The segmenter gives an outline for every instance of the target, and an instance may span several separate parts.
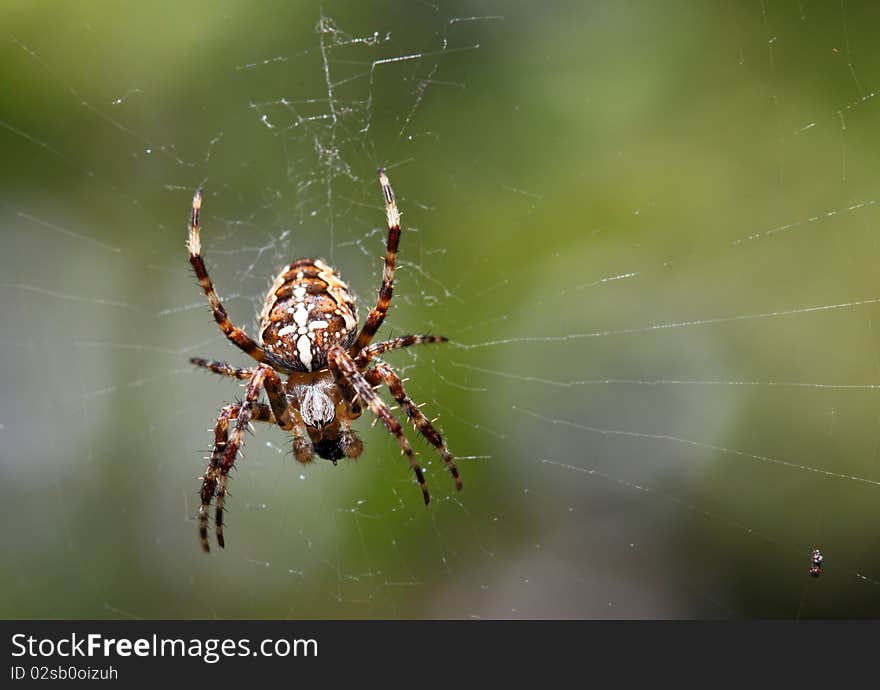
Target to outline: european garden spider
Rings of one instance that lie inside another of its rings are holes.
[[[357,458],[364,446],[350,424],[359,417],[365,404],[397,440],[420,485],[426,505],[430,499],[421,468],[399,422],[375,390],[384,383],[422,436],[438,450],[460,491],[462,484],[454,460],[438,432],[405,392],[401,381],[388,364],[376,358],[384,352],[423,343],[446,342],[444,336],[406,335],[370,345],[388,310],[392,295],[395,264],[400,234],[400,216],[386,172],[380,168],[378,174],[385,201],[388,235],[383,274],[377,302],[359,333],[356,300],[334,269],[321,260],[299,259],[280,271],[265,299],[257,342],[231,323],[202,260],[199,219],[202,197],[201,188],[194,194],[188,241],[190,262],[211,306],[216,323],[230,341],[259,363],[253,368],[236,368],[223,362],[192,358],[190,362],[224,376],[247,381],[243,402],[224,405],[216,423],[213,451],[204,475],[200,494],[199,533],[202,549],[208,552],[208,514],[212,499],[216,496],[215,523],[218,546],[224,547],[223,512],[229,475],[251,421],[272,422],[293,434],[293,456],[301,463],[311,462],[314,453],[333,462],[343,457]],[[259,401],[262,388],[266,391],[269,405]]]

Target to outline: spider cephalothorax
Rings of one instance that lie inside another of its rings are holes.
[[[298,462],[310,462],[315,454],[334,462],[343,457],[359,457],[364,446],[350,424],[360,416],[365,405],[396,438],[416,476],[426,505],[430,500],[421,469],[397,419],[375,390],[384,384],[419,432],[437,449],[460,490],[461,482],[454,460],[436,429],[407,395],[399,377],[378,356],[387,351],[417,344],[444,342],[444,337],[423,335],[403,336],[370,345],[390,306],[397,249],[400,236],[400,217],[391,186],[383,169],[378,172],[385,201],[388,230],[385,264],[378,299],[359,334],[356,300],[334,269],[321,260],[299,259],[283,269],[273,283],[263,306],[257,342],[231,323],[202,260],[199,219],[202,199],[201,189],[194,195],[188,242],[191,264],[212,308],[215,320],[228,339],[259,363],[255,368],[235,368],[225,363],[195,358],[191,362],[219,374],[248,381],[243,402],[223,406],[215,429],[214,448],[202,481],[199,532],[203,550],[208,551],[208,510],[216,495],[215,525],[218,544],[223,547],[223,510],[229,476],[251,420],[273,423],[293,433],[293,453]],[[258,400],[265,389],[269,405]]]

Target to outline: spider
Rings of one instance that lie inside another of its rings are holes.
[[[819,548],[815,548],[812,552],[811,557],[811,566],[809,569],[809,574],[814,577],[820,577],[822,565],[824,558]]]
[[[231,323],[202,260],[199,218],[202,201],[201,187],[194,194],[187,246],[192,267],[212,309],[215,321],[228,339],[257,362],[255,367],[237,368],[223,362],[192,358],[190,362],[220,375],[246,381],[244,400],[222,407],[215,427],[213,450],[202,480],[198,518],[200,545],[208,553],[208,522],[211,503],[216,495],[215,529],[218,546],[224,548],[223,517],[229,472],[234,465],[251,421],[272,423],[293,434],[293,454],[297,461],[308,464],[316,454],[335,463],[341,457],[356,458],[362,454],[363,443],[351,426],[365,405],[396,439],[416,477],[426,505],[431,501],[422,470],[398,420],[376,391],[384,383],[420,434],[438,450],[460,491],[462,484],[454,459],[436,429],[406,393],[400,378],[378,356],[385,352],[418,344],[447,342],[445,336],[407,335],[371,344],[388,311],[392,297],[395,263],[400,236],[400,214],[385,169],[377,170],[385,204],[388,232],[383,274],[377,301],[359,333],[356,300],[334,269],[319,259],[300,259],[283,268],[272,283],[260,314],[260,330],[256,341]],[[268,405],[258,400],[265,389]]]

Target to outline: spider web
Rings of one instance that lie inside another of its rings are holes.
[[[851,617],[878,616],[880,473],[876,161],[880,56],[870,29],[880,17],[870,3],[763,3],[719,8],[639,3],[588,8],[452,3],[402,5],[393,15],[384,4],[215,5],[159,8],[73,7],[5,10],[0,138],[8,165],[0,198],[4,241],[0,298],[5,389],[0,408],[6,546],[2,579],[6,617]],[[408,427],[434,499],[427,510],[393,439],[365,415],[358,424],[366,449],[358,462],[296,464],[279,429],[257,426],[231,479],[226,550],[201,554],[196,536],[197,489],[217,410],[242,390],[186,364],[192,355],[248,364],[219,334],[189,271],[183,243],[191,191],[204,183],[203,246],[208,267],[234,322],[252,332],[265,289],[280,266],[297,257],[324,256],[357,292],[362,319],[376,297],[386,229],[375,168],[387,167],[404,216],[399,269],[391,314],[379,336],[428,332],[450,336],[450,345],[403,350],[386,356],[456,453],[466,489],[457,494],[440,458]],[[810,551],[818,546],[825,556],[821,578],[809,578]]]

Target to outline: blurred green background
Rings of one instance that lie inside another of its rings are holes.
[[[5,3],[0,11],[0,144],[2,151],[0,286],[0,443],[3,532],[0,616],[27,618],[877,617],[880,613],[880,287],[876,278],[880,128],[879,5],[869,2],[324,3],[313,2]],[[388,355],[459,457],[465,490],[457,495],[438,460],[413,432],[435,501],[426,509],[392,438],[362,418],[366,452],[357,463],[297,465],[280,429],[257,428],[231,481],[226,550],[201,554],[196,534],[197,489],[218,408],[242,392],[236,383],[193,370],[186,360],[195,355],[247,364],[217,330],[188,266],[183,240],[192,190],[204,183],[203,246],[209,269],[234,321],[250,331],[268,282],[283,263],[307,255],[330,259],[369,309],[379,282],[385,222],[374,169],[387,165],[404,215],[400,273],[385,336],[414,332],[444,333],[452,344]],[[814,546],[826,554],[821,578],[807,576]]]

